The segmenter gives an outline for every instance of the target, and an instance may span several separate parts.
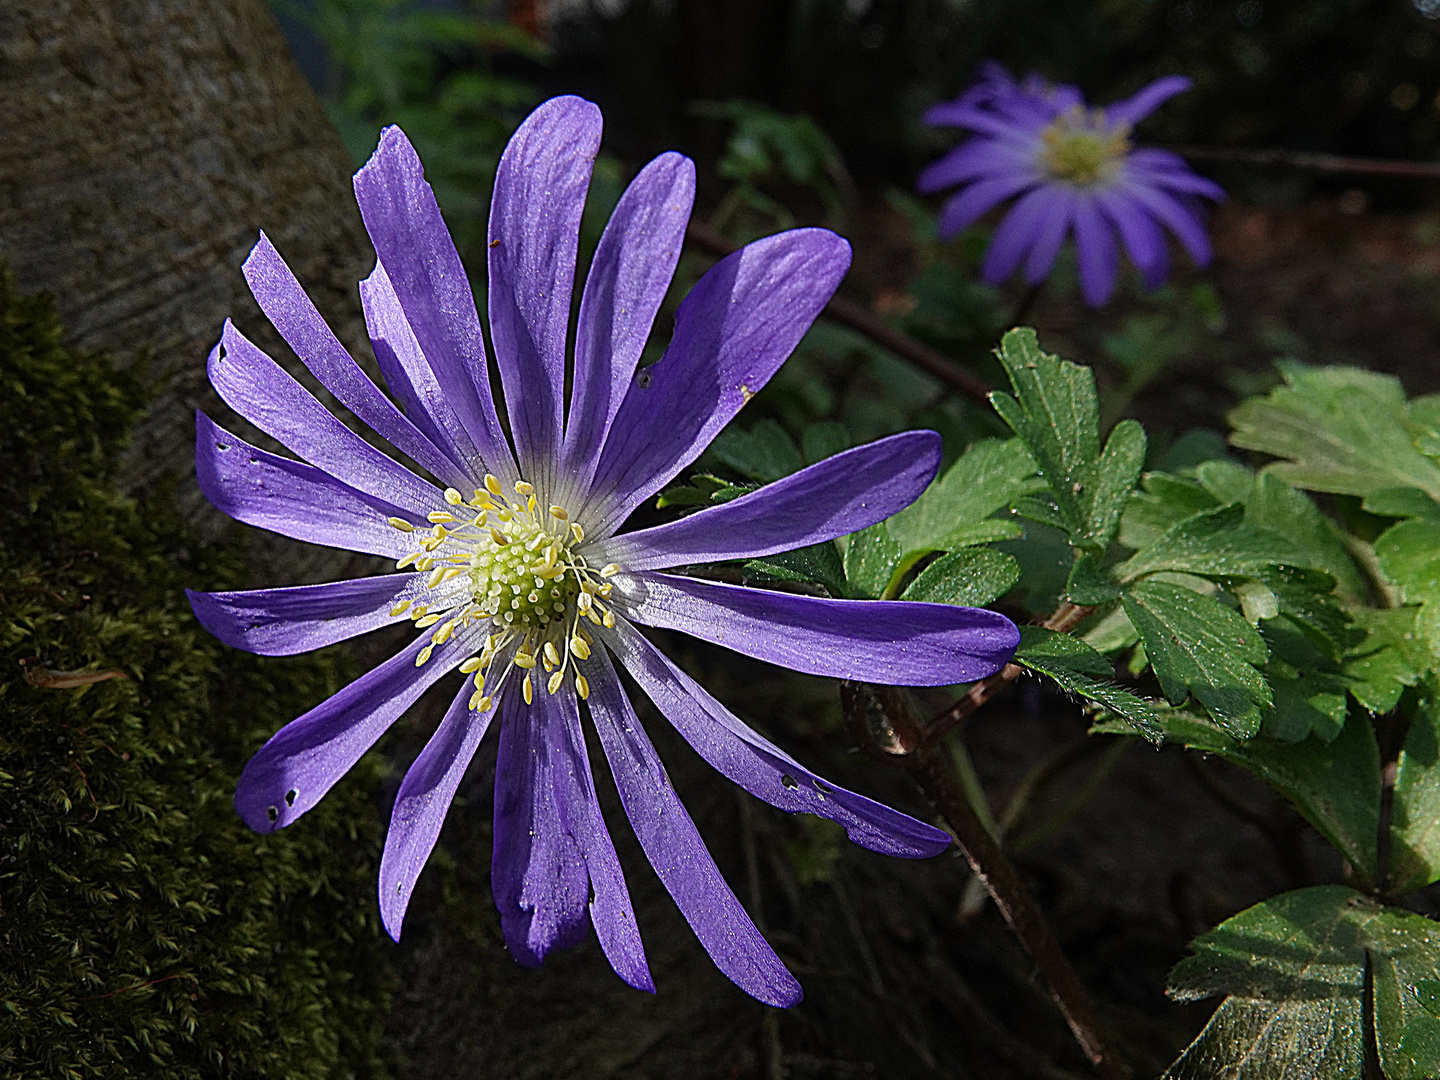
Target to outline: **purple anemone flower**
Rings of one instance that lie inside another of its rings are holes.
[[[636,625],[671,629],[803,672],[897,684],[938,685],[977,680],[1001,668],[1019,640],[1015,626],[995,612],[936,604],[834,600],[739,587],[668,572],[694,563],[759,557],[849,534],[908,505],[934,477],[941,451],[934,432],[908,432],[834,456],[770,486],[670,523],[617,535],[624,520],[692,461],[789,355],[848,269],[848,244],[825,229],[800,229],[754,242],[711,268],[678,309],[671,343],[658,364],[636,367],[677,262],[694,193],[693,163],[671,152],[645,166],[619,201],[590,266],[579,307],[566,408],[567,342],[580,219],[602,130],[599,109],[579,98],[545,102],[516,131],[497,169],[489,227],[489,325],[509,422],[509,437],[499,422],[475,299],[414,149],[399,128],[389,128],[353,185],[378,263],[359,289],[371,341],[391,396],[381,393],[337,340],[264,235],[243,267],[257,303],[316,379],[355,415],[434,478],[415,474],[351,431],[228,321],[208,363],[211,382],[228,405],[303,460],[267,454],[197,414],[196,474],[208,499],[235,519],[297,539],[393,559],[400,573],[290,588],[190,595],[198,619],[227,644],[270,656],[302,653],[407,619],[420,632],[397,654],[277,732],[245,766],[234,801],[242,818],[261,833],[291,824],[318,801],[428,687],[454,671],[463,679],[436,732],[404,777],[394,807],[378,879],[383,924],[397,940],[408,901],[459,783],[489,725],[498,718],[492,884],[509,952],[527,966],[594,931],[614,970],[631,986],[654,990],[628,892],[596,795],[581,722],[588,714],[644,853],[720,970],[762,1002],[790,1006],[802,993],[725,883],[672,786],[616,675],[622,665],[680,734],[718,771],[771,805],[836,820],[858,844],[899,857],[932,857],[949,844],[947,833],[825,781],[743,724],[652,645]]]
[[[1103,108],[1088,109],[1078,88],[1050,84],[1033,75],[1018,83],[1003,67],[992,62],[983,66],[980,80],[955,101],[935,106],[924,115],[927,125],[971,130],[975,135],[922,172],[916,186],[923,195],[961,186],[942,208],[936,228],[940,238],[948,240],[1006,199],[1017,198],[995,231],[980,272],[991,285],[1003,283],[1023,264],[1028,284],[1037,285],[1047,277],[1066,236],[1073,231],[1083,297],[1090,306],[1101,306],[1111,298],[1118,273],[1117,233],[1147,289],[1157,287],[1167,276],[1169,257],[1164,229],[1173,233],[1198,266],[1208,265],[1211,255],[1200,199],[1224,200],[1224,192],[1215,183],[1192,172],[1178,155],[1155,148],[1132,148],[1130,137],[1134,125],[1191,84],[1185,77],[1169,76],[1152,82],[1131,97]]]

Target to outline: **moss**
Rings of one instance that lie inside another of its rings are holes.
[[[16,295],[12,281],[0,277],[0,755],[0,1074],[29,1077],[286,1078],[383,1077],[381,1034],[390,980],[373,895],[380,826],[371,798],[379,765],[362,765],[296,828],[262,839],[245,828],[230,803],[243,762],[273,730],[343,684],[351,673],[337,652],[285,660],[257,660],[213,642],[195,623],[182,592],[189,581],[242,583],[239,552],[205,547],[176,519],[168,492],[156,491],[137,502],[115,492],[109,474],[146,397],[137,379],[95,356],[66,351],[49,301]],[[72,689],[33,685],[21,674],[41,670],[123,674]]]

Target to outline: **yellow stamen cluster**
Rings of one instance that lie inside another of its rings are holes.
[[[1059,116],[1041,132],[1041,163],[1051,177],[1083,187],[1094,185],[1111,178],[1130,150],[1130,126],[1126,124],[1112,125],[1107,121],[1103,110],[1087,110],[1077,106]]]
[[[616,615],[606,604],[613,588],[609,580],[621,567],[612,563],[594,572],[576,549],[585,542],[584,530],[561,505],[541,510],[532,484],[518,480],[508,496],[498,478],[490,474],[468,500],[456,489],[445,490],[446,509],[429,513],[430,529],[425,531],[400,518],[389,518],[392,527],[415,536],[419,547],[399,560],[396,567],[424,573],[428,590],[464,577],[465,586],[443,612],[403,601],[390,610],[393,617],[407,614],[418,629],[435,628],[428,643],[415,658],[419,667],[458,630],[487,620],[492,627],[479,654],[464,661],[459,670],[474,677],[476,687],[469,708],[488,710],[513,668],[523,671],[521,691],[526,704],[532,703],[539,678],[551,695],[560,690],[573,661],[575,690],[583,699],[589,695],[589,682],[578,670],[579,663],[591,657],[593,641],[582,622],[613,628]],[[504,668],[485,692],[493,661],[504,655]]]

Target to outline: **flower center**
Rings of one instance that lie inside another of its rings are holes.
[[[428,661],[434,647],[444,643],[456,630],[487,621],[491,629],[480,652],[460,665],[460,671],[475,675],[476,690],[469,703],[472,709],[488,709],[514,669],[520,668],[524,701],[532,703],[540,667],[549,693],[557,693],[574,663],[574,687],[581,697],[588,697],[588,682],[578,668],[591,654],[592,639],[581,623],[614,627],[614,614],[604,603],[613,589],[608,579],[620,569],[613,563],[597,571],[589,566],[580,550],[585,542],[584,530],[561,505],[542,509],[532,485],[518,480],[509,495],[496,477],[490,475],[468,500],[456,489],[445,490],[446,509],[430,512],[431,529],[422,532],[401,518],[389,518],[391,526],[416,536],[418,548],[399,560],[397,567],[427,574],[426,587],[441,598],[412,608],[407,600],[395,606],[390,615],[407,614],[421,630],[433,627],[430,643],[416,656],[417,667]],[[491,671],[497,658],[504,658],[498,676]]]
[[[1059,116],[1041,132],[1042,147],[1040,153],[1041,164],[1050,177],[1084,187],[1095,185],[1111,177],[1130,150],[1130,126],[1123,123],[1112,127],[1107,121],[1103,110],[1086,110],[1076,106]]]

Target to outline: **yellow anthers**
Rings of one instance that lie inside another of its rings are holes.
[[[545,641],[543,648],[543,653],[547,661],[552,665],[558,666],[561,662],[561,656],[553,641]]]
[[[588,699],[590,691],[588,680],[582,675],[577,673],[575,677],[575,688],[577,693],[581,699]]]
[[[583,543],[585,538],[584,530],[580,524],[573,521],[570,525],[570,531],[576,543]]]
[[[392,516],[387,518],[387,522],[394,528],[402,532],[410,533],[414,531],[414,526],[409,522],[401,518]]]
[[[442,523],[436,523],[431,530],[431,536],[438,540],[443,539],[448,535],[448,531]]]
[[[473,711],[488,711],[491,707],[493,703],[491,698],[483,695],[483,691],[477,690],[470,699],[469,704],[469,709]]]
[[[419,560],[421,553],[417,551],[409,553],[396,562],[396,566],[398,570],[403,570]]]
[[[491,496],[498,497],[503,495],[503,487],[497,477],[492,474],[486,474],[483,481],[485,487]]]
[[[456,519],[453,514],[445,511],[432,511],[426,516],[430,522],[435,524],[456,522]]]
[[[474,684],[477,690],[483,690],[487,677],[485,672],[482,671],[474,673]]]
[[[490,528],[490,536],[497,546],[503,547],[508,546],[511,542],[509,538],[497,528]]]
[[[602,578],[609,578],[620,572],[621,568],[619,564],[611,562],[601,569],[599,573]]]
[[[417,629],[424,629],[436,624],[441,620],[442,616],[439,614],[424,615],[418,618],[415,624]]]
[[[522,684],[523,697],[526,705],[533,704],[533,687],[531,675],[527,673],[524,678]]]
[[[460,665],[459,670],[462,674],[471,674],[479,670],[482,665],[482,661],[478,656],[469,658]]]
[[[441,566],[433,568],[427,577],[426,582],[428,589],[433,589],[443,581],[447,574],[451,572],[451,568]]]
[[[426,645],[416,657],[415,664],[417,668],[424,665],[430,658],[432,654],[434,645]]]
[[[523,497],[531,496],[534,492],[533,485],[525,481],[521,480],[516,482],[514,486],[516,492]]]
[[[452,635],[456,625],[454,619],[444,623],[437,628],[432,638],[432,644],[437,646],[445,643]]]
[[[568,513],[563,507],[556,505],[551,505],[549,508],[550,515],[559,520],[564,521],[568,520]]]
[[[582,591],[576,599],[577,607],[582,614],[588,614],[593,604],[593,596],[587,591]]]
[[[458,490],[447,486],[444,492],[444,498],[447,503],[453,506],[459,506],[464,502],[464,498]]]
[[[388,612],[391,617],[396,617],[402,614],[409,608],[411,601],[406,600],[399,603]]]
[[[427,555],[422,555],[414,564],[417,571],[424,572],[430,571],[435,566],[435,560]]]
[[[615,619],[614,612],[610,610],[607,610],[602,619],[602,625],[608,629],[613,629],[615,626]]]
[[[526,503],[526,508],[532,515],[535,513],[537,506],[537,500],[535,495],[532,494],[528,496]]]
[[[564,671],[556,671],[550,678],[547,683],[547,689],[550,695],[554,695],[562,684],[564,679]]]
[[[426,552],[432,552],[440,546],[445,538],[428,535],[421,541],[422,550]]]
[[[591,652],[589,645],[577,634],[572,636],[569,642],[569,651],[581,661],[589,659]]]
[[[428,613],[430,605],[426,604],[415,605],[410,614],[410,618],[415,620],[419,619]]]
[[[515,664],[520,667],[527,670],[532,669],[538,664],[535,655],[522,651],[516,653],[514,660]]]
[[[605,599],[609,599],[613,590],[613,583],[609,582],[606,582],[601,585],[597,591],[600,596]]]

